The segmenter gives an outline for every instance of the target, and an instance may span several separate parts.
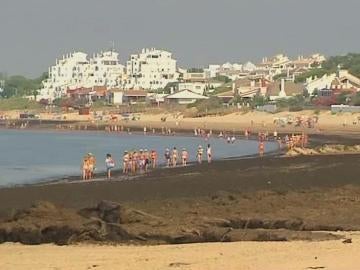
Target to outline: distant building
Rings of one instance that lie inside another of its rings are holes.
[[[303,95],[304,93],[305,88],[303,84],[295,83],[291,81],[286,81],[283,79],[280,81],[275,81],[268,85],[266,94],[269,98],[270,100],[274,100],[284,98],[288,98],[300,95]]]
[[[210,98],[193,92],[189,90],[186,89],[181,91],[171,94],[165,97],[165,101],[169,103],[175,103],[181,105],[185,105],[194,103],[199,100],[204,100]]]
[[[144,103],[146,102],[147,94],[147,92],[143,90],[130,90],[114,89],[110,89],[107,94],[108,101],[110,104],[117,105],[123,105],[125,104],[130,105]]]
[[[135,54],[131,55],[126,65],[127,77],[127,81],[125,82],[126,88],[133,88],[152,89],[152,90],[164,88],[168,83],[173,82],[178,80],[178,74],[176,68],[176,60],[172,58],[172,54],[170,52],[153,48],[151,49],[143,49],[140,54]]]
[[[64,55],[62,59],[56,61],[55,65],[49,68],[48,73],[48,79],[43,81],[43,88],[40,89],[38,99],[47,99],[51,101],[57,98],[60,98],[66,95],[66,91],[69,89],[87,88],[96,86],[115,87],[120,86],[124,72],[124,66],[119,63],[118,57],[118,53],[111,51],[106,52],[102,52],[93,56],[93,58],[88,59],[87,54],[80,52],[75,52],[70,54]]]
[[[330,74],[326,74],[319,78],[315,77],[310,77],[306,79],[305,87],[309,94],[313,95],[315,91],[318,91],[324,89],[333,89],[346,91],[347,90],[353,90],[360,91],[360,78],[357,77],[351,74],[346,70],[340,70],[335,73]]]
[[[305,57],[301,55],[295,60],[292,61],[292,66],[294,69],[298,69],[301,68],[305,70],[308,70],[315,67],[321,67],[321,63],[322,63],[326,60],[325,56],[324,56],[320,54],[314,54],[308,57]]]
[[[259,77],[251,79],[252,78],[246,78],[240,79],[233,81],[233,92],[237,95],[242,98],[251,98],[257,95],[265,95],[269,81],[260,77]]]
[[[262,59],[261,63],[257,64],[257,73],[262,72],[265,76],[271,80],[274,76],[282,74],[287,74],[288,78],[290,74],[294,76],[301,74],[307,71],[312,68],[321,67],[321,64],[327,59],[323,55],[319,54],[314,54],[308,57],[299,56],[294,61],[287,56],[283,54],[279,54],[270,58],[266,57]]]
[[[191,82],[189,83],[179,83],[178,86],[178,91],[186,90],[186,89],[198,94],[203,95],[205,92],[207,88],[207,84],[206,83],[196,82]]]

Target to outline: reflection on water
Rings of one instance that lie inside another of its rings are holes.
[[[30,131],[0,130],[0,185],[33,183],[42,179],[59,177],[73,175],[80,175],[80,165],[83,155],[90,152],[96,155],[97,159],[97,171],[105,171],[104,161],[106,153],[111,153],[116,161],[121,161],[122,153],[126,150],[139,149],[158,150],[160,163],[163,163],[163,153],[166,147],[186,148],[189,153],[191,162],[195,160],[196,150],[199,144],[206,148],[207,143],[211,143],[214,159],[218,159],[256,154],[258,150],[258,143],[254,141],[239,140],[232,144],[227,144],[223,139],[212,138],[208,141],[195,137],[181,137],[153,136],[114,134],[90,132],[76,132]],[[274,151],[277,147],[277,143],[266,143],[266,151]]]

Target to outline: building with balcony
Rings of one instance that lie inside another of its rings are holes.
[[[176,60],[172,58],[172,53],[162,50],[153,48],[149,49],[144,49],[138,54],[132,54],[126,64],[127,79],[125,83],[125,87],[129,89],[133,88],[150,89],[154,90],[157,89],[163,89],[168,83],[177,81],[178,77],[176,66]]]

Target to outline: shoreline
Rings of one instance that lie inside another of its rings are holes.
[[[78,175],[69,175],[58,177],[48,178],[50,177],[43,178],[34,181],[37,181],[33,183],[21,184],[11,184],[4,186],[0,186],[0,190],[4,188],[17,188],[33,186],[41,186],[61,184],[74,184],[89,183],[103,181],[126,181],[135,179],[140,178],[144,178],[148,175],[155,171],[162,170],[180,169],[182,168],[184,169],[188,167],[195,167],[200,165],[196,161],[188,162],[186,167],[179,165],[176,167],[168,167],[163,164],[159,165],[156,169],[149,169],[147,173],[144,172],[133,175],[128,174],[124,175],[121,168],[116,169],[112,170],[112,179],[108,180],[105,171],[100,171],[96,173],[96,177],[90,180],[83,180],[80,174]],[[211,163],[222,161],[240,160],[251,159],[255,159],[260,158],[258,154],[239,156],[222,158],[220,159],[216,159]],[[285,152],[281,149],[265,152],[263,157],[281,157]],[[205,160],[204,163],[208,163]]]

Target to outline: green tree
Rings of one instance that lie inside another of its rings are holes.
[[[42,75],[37,78],[33,79],[29,79],[23,76],[19,75],[9,76],[9,77],[3,74],[2,73],[2,77],[4,82],[4,91],[1,93],[2,97],[9,98],[13,96],[17,96],[19,97],[23,96],[34,95],[34,91],[40,89],[42,81],[47,78],[47,73],[43,73]]]

